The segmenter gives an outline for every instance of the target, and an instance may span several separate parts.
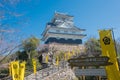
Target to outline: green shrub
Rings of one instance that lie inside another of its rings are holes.
[[[6,74],[9,74],[9,69],[8,68],[6,69],[2,69],[1,68],[0,73]]]

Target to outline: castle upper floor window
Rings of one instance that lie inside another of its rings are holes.
[[[60,32],[60,30],[56,30],[56,32]]]
[[[73,31],[71,32],[74,34],[77,32]]]
[[[68,31],[66,30],[64,30],[64,33],[68,33]]]

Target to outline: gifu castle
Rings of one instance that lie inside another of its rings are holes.
[[[42,41],[43,39],[44,43],[49,45],[53,47],[53,46],[60,50],[72,50],[74,48],[80,48],[84,47],[82,45],[82,37],[83,39],[86,35],[82,33],[86,30],[85,29],[81,29],[75,26],[74,23],[73,19],[74,17],[70,15],[62,13],[55,12],[54,16],[51,21],[47,23],[45,29],[42,34],[43,38],[42,36]]]
[[[44,31],[42,35],[43,35],[43,36],[42,40],[46,43],[44,44],[49,44],[54,42],[54,43],[69,44],[82,44],[82,38],[86,36],[87,35],[85,35],[81,33],[85,31],[85,29],[81,29],[75,26],[73,20],[74,17],[66,14],[60,13],[55,13],[53,19],[52,18],[51,22],[48,22]]]

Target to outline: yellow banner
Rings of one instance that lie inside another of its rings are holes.
[[[64,54],[64,60],[66,61],[67,60],[67,56],[65,52]]]
[[[59,65],[59,57],[57,55],[56,61],[56,65]]]
[[[25,68],[25,66],[26,62],[22,62],[21,64],[20,62],[19,71],[19,75],[20,77],[19,76],[20,80],[24,80]]]
[[[100,37],[100,41],[102,50],[102,55],[104,56],[108,56],[110,58],[110,62],[114,63],[112,64],[114,65],[106,66],[106,69],[108,80],[120,80],[120,74],[118,66],[117,58],[116,53],[114,42],[112,38],[111,30],[100,30],[99,33]]]
[[[36,60],[34,59],[32,59],[33,65],[34,74],[36,74]]]
[[[19,80],[19,61],[13,61],[15,62],[11,62],[12,74],[12,79],[15,80]]]
[[[67,56],[69,60],[71,56],[70,50],[68,53],[68,56]]]
[[[46,63],[48,63],[48,55],[46,55],[45,60]]]
[[[71,56],[73,56],[75,52],[74,49],[73,51],[72,49]]]

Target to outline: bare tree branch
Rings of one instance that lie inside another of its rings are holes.
[[[12,54],[12,53],[15,49],[20,47],[22,44],[18,45],[13,48],[9,51],[7,55],[0,60],[0,63],[5,59],[11,54]]]
[[[22,3],[20,2],[30,1],[28,0],[0,0],[0,55],[3,55],[10,51],[17,45],[20,38],[19,39],[20,32],[18,31],[21,31],[14,28],[13,29],[14,24],[16,26],[23,23],[20,23],[23,21],[20,21],[22,16],[24,16],[24,14],[22,13],[17,12],[16,9],[17,4]]]

